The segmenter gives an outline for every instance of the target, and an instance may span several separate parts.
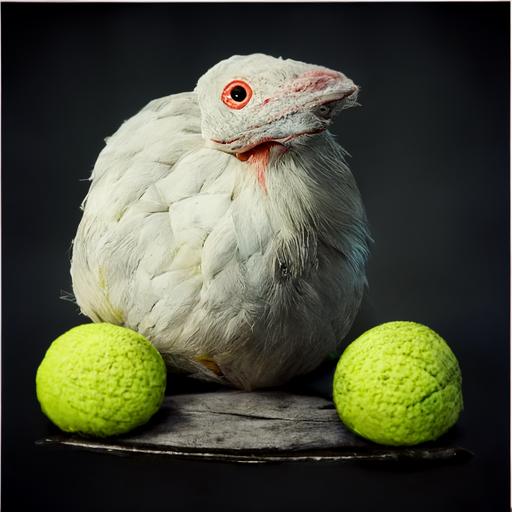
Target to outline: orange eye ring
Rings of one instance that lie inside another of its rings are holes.
[[[252,88],[245,82],[241,80],[234,80],[226,85],[221,95],[221,101],[229,107],[229,108],[238,110],[241,109],[247,105],[251,99],[253,94]]]

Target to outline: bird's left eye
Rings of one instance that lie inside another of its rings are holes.
[[[253,92],[249,84],[241,80],[235,80],[226,85],[223,90],[221,97],[222,102],[232,109],[241,109],[247,105],[252,97]]]

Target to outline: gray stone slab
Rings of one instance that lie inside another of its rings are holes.
[[[467,451],[460,447],[438,445],[433,443],[407,448],[384,447],[367,441],[347,430],[339,419],[331,401],[320,397],[297,395],[276,391],[253,392],[227,391],[187,394],[167,397],[161,409],[148,424],[126,435],[105,439],[94,439],[64,433],[42,439],[38,443],[42,445],[56,445],[121,453],[147,453],[200,459],[226,460],[238,462],[305,461],[331,461],[353,459],[382,460],[417,459],[426,460],[451,459],[469,455]]]

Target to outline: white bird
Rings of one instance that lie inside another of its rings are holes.
[[[344,152],[327,129],[335,113],[354,104],[359,90],[344,74],[319,66],[259,54],[232,57],[217,64],[200,78],[194,91],[155,99],[110,136],[92,171],[90,189],[82,205],[83,216],[73,243],[71,270],[74,294],[82,312],[93,320],[125,325],[145,335],[161,353],[170,368],[247,390],[277,385],[317,367],[341,342],[357,314],[366,282],[365,271],[369,237],[365,213],[356,183],[344,159]]]

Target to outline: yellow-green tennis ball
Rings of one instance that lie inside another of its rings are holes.
[[[426,326],[412,322],[397,321],[383,324],[367,331],[346,348],[339,361],[334,375],[333,396],[338,414],[347,427],[364,437],[378,443],[388,445],[412,445],[436,439],[456,423],[463,406],[460,369],[456,358],[446,342],[435,332]]]
[[[38,369],[36,377],[37,396],[43,412],[62,430],[100,437],[122,434],[148,421],[161,405],[164,395],[166,380],[166,369],[161,355],[145,337],[129,329],[106,323],[80,325],[64,333],[52,343]]]

